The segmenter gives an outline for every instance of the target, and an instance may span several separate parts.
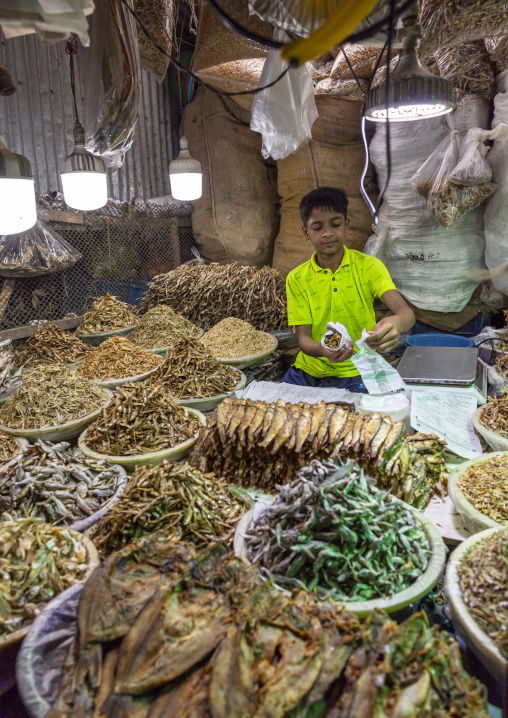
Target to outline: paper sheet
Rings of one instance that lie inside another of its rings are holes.
[[[471,459],[482,453],[480,441],[475,433],[472,423],[472,415],[477,407],[476,397],[457,393],[420,392],[413,391],[411,399],[411,426],[418,431],[437,434],[439,438],[447,441],[448,449],[466,459]]]
[[[253,381],[245,390],[242,394],[243,398],[248,398],[257,401],[262,401],[275,402],[280,398],[286,402],[296,404],[299,402],[305,402],[312,404],[324,401],[327,403],[345,403],[353,404],[355,399],[359,395],[345,389],[327,388],[318,388],[265,381]]]

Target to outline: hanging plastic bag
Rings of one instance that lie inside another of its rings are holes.
[[[91,152],[104,158],[110,166],[121,166],[126,152],[131,146],[139,113],[140,67],[136,22],[120,0],[103,0],[96,4],[95,10],[90,20],[92,42],[89,50],[83,51],[83,59],[82,74],[84,83],[86,148]]]
[[[492,131],[475,128],[468,131],[463,141],[460,156],[458,163],[450,175],[449,180],[456,184],[469,186],[489,183],[492,179],[492,169],[486,158],[490,148],[484,143],[487,141],[505,138],[508,134],[508,125],[504,124],[500,124]]]
[[[442,171],[444,166],[451,171],[457,163],[460,155],[460,142],[458,133],[455,131],[451,131],[444,138],[416,173],[410,180],[410,183],[419,194],[424,198],[428,198],[430,192],[438,177]]]
[[[58,234],[39,219],[32,228],[20,234],[0,236],[0,276],[8,278],[26,278],[44,275],[64,270],[72,266],[81,259],[82,255]]]
[[[405,383],[400,375],[382,356],[372,349],[366,343],[370,334],[365,327],[360,338],[356,343],[359,351],[351,357],[351,360],[358,370],[367,389],[370,394],[381,394],[399,391],[405,389]]]
[[[312,126],[318,116],[312,80],[306,66],[297,68],[290,68],[283,78],[273,86],[256,94],[252,107],[250,129],[262,135],[262,154],[265,159],[271,157],[275,160],[285,159],[311,138]],[[280,50],[270,50],[261,75],[259,86],[264,86],[277,79],[288,65],[280,58]],[[282,30],[274,30],[274,39],[284,42],[290,40]]]

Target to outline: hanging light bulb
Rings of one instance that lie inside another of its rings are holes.
[[[74,151],[64,161],[64,170],[61,174],[62,187],[66,204],[72,208],[84,211],[89,211],[97,209],[105,205],[108,199],[107,190],[107,178],[105,164],[102,159],[91,154],[84,148],[84,129],[78,121],[73,130],[75,144]]]
[[[24,156],[11,152],[0,137],[0,235],[16,234],[28,230],[36,224],[37,216],[34,182],[29,160]]]
[[[201,165],[199,161],[192,158],[188,149],[188,140],[183,136],[180,140],[180,152],[177,158],[170,163],[169,168],[169,172],[172,196],[176,199],[184,201],[190,201],[199,199],[202,194],[202,174]]]
[[[451,83],[425,70],[421,65],[417,56],[417,43],[421,35],[421,28],[417,21],[417,15],[412,15],[404,19],[404,26],[397,33],[403,44],[402,54],[395,70],[389,75],[388,102],[386,96],[386,82],[367,93],[365,104],[365,117],[371,121],[386,122],[388,116],[389,120],[396,122],[423,119],[440,116],[453,110],[453,89]]]

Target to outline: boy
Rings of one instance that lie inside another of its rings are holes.
[[[316,250],[311,259],[290,272],[286,281],[289,326],[295,326],[301,352],[282,380],[286,383],[319,387],[335,387],[363,393],[368,393],[356,368],[350,359],[354,352],[353,343],[359,339],[364,328],[371,330],[368,345],[378,352],[388,352],[397,345],[399,334],[410,329],[415,323],[414,314],[395,287],[385,266],[378,259],[345,247],[350,221],[347,215],[348,200],[344,192],[338,189],[325,187],[317,189],[307,194],[299,204],[304,236]],[[340,351],[333,351],[323,347],[320,342],[329,321],[339,322],[346,327],[352,340],[346,348]],[[393,315],[376,323],[373,305],[374,297],[379,297],[388,307]]]

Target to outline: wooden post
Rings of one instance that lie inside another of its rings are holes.
[[[181,258],[180,243],[178,227],[178,219],[173,216],[170,220],[170,229],[172,245],[174,264],[174,268],[175,268],[181,265]]]
[[[16,282],[16,278],[4,278],[2,286],[0,293],[0,323],[4,315],[11,296]]]

